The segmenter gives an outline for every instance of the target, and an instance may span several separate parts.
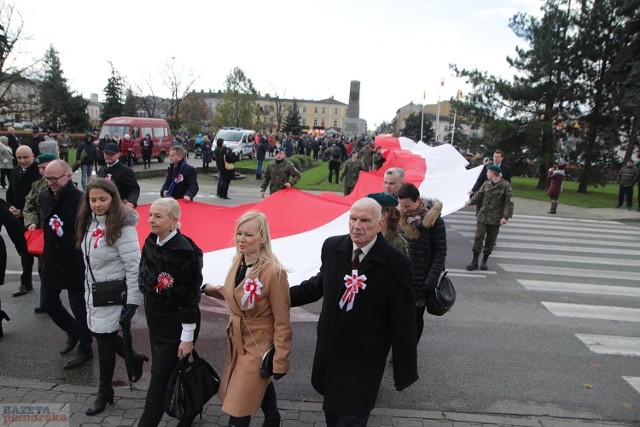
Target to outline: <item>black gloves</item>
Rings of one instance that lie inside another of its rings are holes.
[[[278,380],[285,376],[287,374],[285,373],[273,373],[273,378],[274,380]]]
[[[427,303],[427,302],[426,298],[422,298],[417,300],[416,301],[416,307],[418,308],[422,308],[426,307]]]
[[[126,306],[121,313],[119,322],[122,328],[131,326],[130,325],[131,320],[135,313],[138,307],[137,305],[131,304],[127,304]]]

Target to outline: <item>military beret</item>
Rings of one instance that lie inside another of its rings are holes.
[[[36,157],[34,161],[38,165],[43,163],[47,163],[57,159],[57,157],[52,153],[42,153]]]
[[[499,166],[495,165],[490,165],[487,167],[487,171],[488,170],[495,172],[499,174],[501,174],[501,170]]]
[[[384,207],[388,206],[392,207],[396,207],[398,205],[398,201],[396,197],[385,192],[380,192],[376,193],[372,193],[367,195],[368,198],[372,198],[382,206]]]
[[[284,148],[279,147],[275,149],[275,154],[286,151],[284,149]]]

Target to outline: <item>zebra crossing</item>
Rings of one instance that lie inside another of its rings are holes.
[[[622,322],[617,329],[629,331],[629,326],[640,322],[640,228],[612,221],[581,220],[540,216],[518,215],[509,221],[508,225],[501,228],[497,246],[490,258],[493,264],[515,277],[517,284],[527,291],[541,294],[541,303],[550,313],[561,319],[584,319],[583,327],[605,321]],[[635,328],[636,336],[574,333],[575,337],[595,354],[629,357],[640,357],[640,328]],[[446,217],[447,226],[472,242],[475,230],[475,214],[469,211],[460,211]],[[640,369],[635,376],[621,376],[631,387],[640,393]]]

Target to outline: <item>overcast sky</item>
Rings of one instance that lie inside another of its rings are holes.
[[[341,0],[274,0],[269,2],[256,0],[215,1],[173,0],[19,0],[14,3],[24,22],[20,59],[42,58],[50,44],[59,52],[62,68],[72,90],[88,98],[91,93],[99,94],[101,101],[110,71],[109,60],[131,86],[146,88],[150,81],[157,95],[169,96],[162,82],[161,72],[167,62],[173,60],[177,69],[193,70],[197,80],[193,88],[199,91],[224,89],[224,79],[233,67],[241,68],[261,94],[319,100],[332,97],[347,104],[351,79],[361,81],[360,114],[371,128],[385,120],[390,121],[398,108],[410,102],[421,103],[425,90],[427,104],[454,96],[458,89],[465,90],[463,82],[454,79],[448,65],[452,63],[465,68],[477,68],[507,77],[513,75],[504,58],[514,54],[516,45],[524,45],[508,27],[508,19],[517,12],[539,14],[541,0]],[[445,87],[439,86],[444,77]]]

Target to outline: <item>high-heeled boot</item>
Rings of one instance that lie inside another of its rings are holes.
[[[273,383],[269,383],[262,401],[261,404],[261,409],[264,413],[265,419],[262,425],[264,427],[275,427],[280,426],[281,418],[277,405],[277,401],[275,389]]]
[[[134,383],[138,381],[141,377],[143,373],[143,366],[144,362],[148,362],[149,358],[143,354],[135,354],[133,360],[133,371],[132,382]]]
[[[1,310],[1,301],[0,304],[0,337],[3,337],[3,331],[2,322],[3,320],[10,321],[10,318],[5,311]]]
[[[100,376],[98,394],[91,406],[84,412],[89,416],[98,414],[104,411],[107,404],[113,404],[114,400],[114,390],[112,386],[112,382],[115,365],[115,358],[112,363],[104,363],[101,361],[99,370],[100,372]]]

